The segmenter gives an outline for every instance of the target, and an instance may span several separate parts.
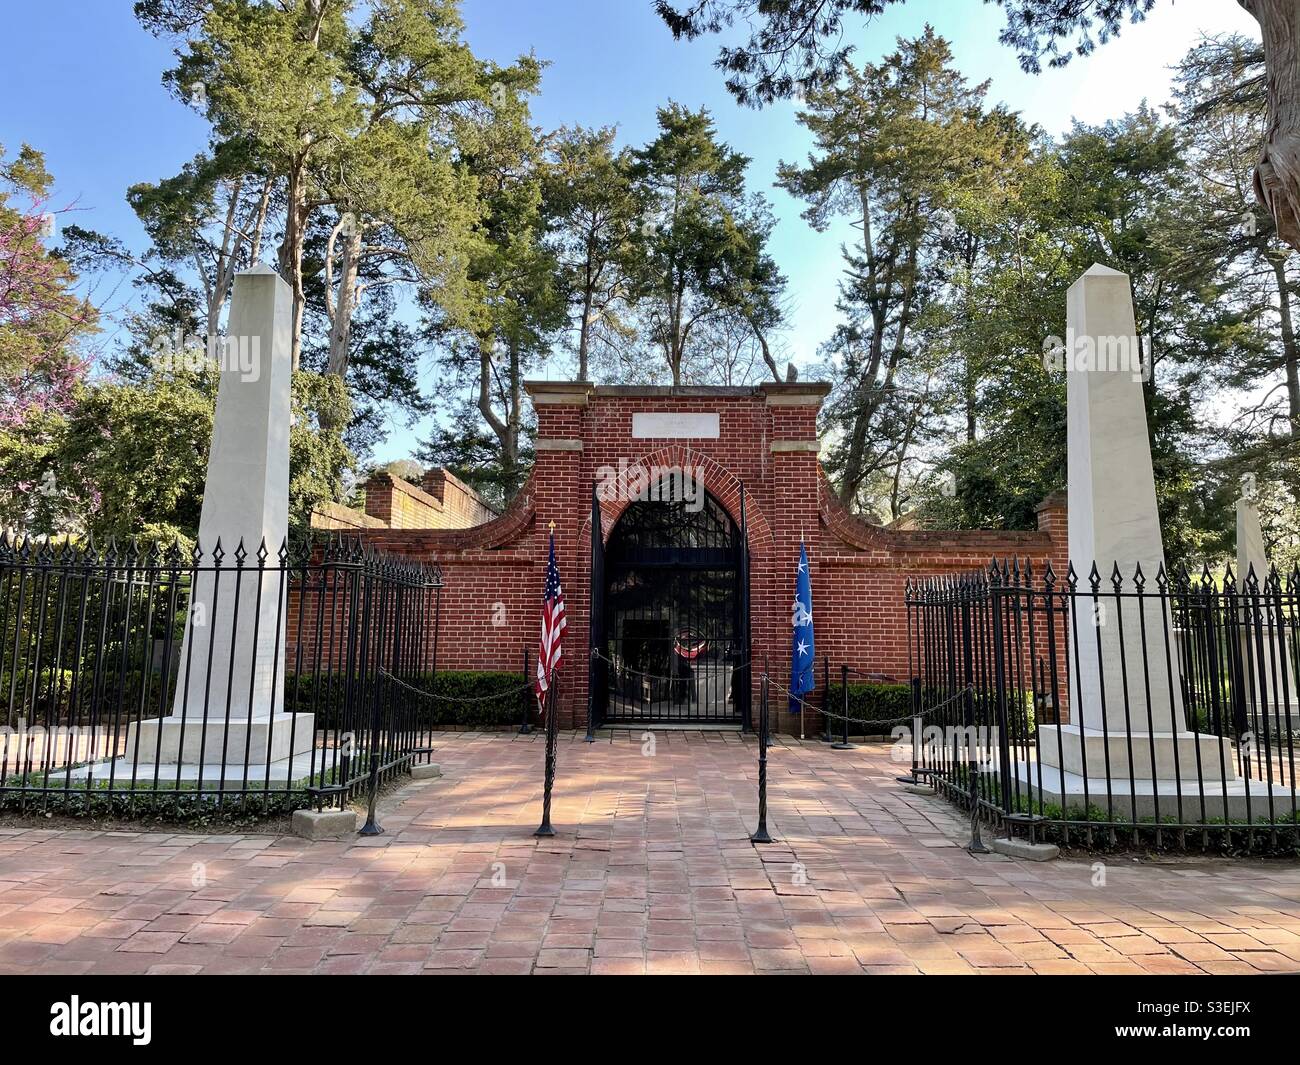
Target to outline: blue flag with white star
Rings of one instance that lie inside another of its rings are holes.
[[[815,652],[810,575],[805,545],[801,542],[795,596],[792,606],[792,652],[790,689],[791,693],[790,710],[794,713],[800,712],[801,704],[794,696],[805,696],[815,688]]]

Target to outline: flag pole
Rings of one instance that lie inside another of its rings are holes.
[[[815,641],[813,632],[811,566],[807,555],[805,531],[801,531],[800,545],[791,626],[790,677],[787,703],[792,712],[797,712],[800,722],[799,737],[802,742],[806,735],[805,713],[807,709],[807,694],[815,687],[809,678],[811,671],[815,670]],[[805,655],[809,664],[804,668],[802,661]]]
[[[548,526],[550,537],[543,611],[542,639],[538,654],[539,708],[545,719],[545,747],[542,821],[533,836],[547,837],[556,835],[550,821],[551,797],[555,774],[558,718],[558,699],[559,677],[557,667],[563,624],[556,625],[557,617],[563,623],[563,594],[555,558],[555,534],[556,524],[552,519]],[[541,682],[544,678],[546,683],[543,690]],[[554,582],[554,597],[550,594]]]
[[[554,784],[556,765],[556,719],[558,715],[556,695],[559,683],[558,673],[551,673],[547,694],[544,772],[543,805],[541,823],[532,835],[541,838],[552,837],[556,834],[551,822],[552,789]]]

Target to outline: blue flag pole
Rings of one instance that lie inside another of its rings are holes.
[[[810,573],[806,548],[801,540],[796,582],[796,587],[791,616],[792,632],[790,681],[790,713],[801,714],[804,696],[815,689],[815,648]]]

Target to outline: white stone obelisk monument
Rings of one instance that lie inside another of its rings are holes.
[[[1073,774],[1104,775],[1107,765],[1113,777],[1159,779],[1175,776],[1175,743],[1180,776],[1196,771],[1196,743],[1204,742],[1201,763],[1217,775],[1220,762],[1217,738],[1187,732],[1169,610],[1162,610],[1157,579],[1164,559],[1143,395],[1143,370],[1128,274],[1095,264],[1070,287],[1067,299],[1067,342],[1068,536],[1070,555],[1078,580],[1072,639],[1071,724],[1062,726],[1048,726],[1041,731],[1040,749],[1043,762]],[[1101,578],[1094,612],[1089,575],[1094,562]],[[1145,580],[1145,601],[1139,602],[1134,576],[1139,563]],[[1111,578],[1116,562],[1124,581],[1118,598]]]
[[[1284,626],[1278,626],[1269,606],[1267,583],[1269,573],[1257,501],[1253,487],[1254,477],[1243,478],[1243,491],[1236,504],[1237,566],[1237,586],[1244,608],[1255,606],[1264,620],[1259,640],[1253,638],[1256,628],[1253,624],[1242,656],[1249,670],[1250,709],[1270,715],[1269,729],[1287,728],[1300,730],[1300,694],[1297,690],[1291,643]],[[1252,603],[1246,579],[1253,570],[1257,583],[1257,600]],[[1263,722],[1255,722],[1252,727],[1262,730]]]
[[[309,748],[313,740],[311,716],[300,714],[291,730],[291,716],[283,712],[287,576],[280,567],[280,550],[288,534],[292,289],[269,267],[260,264],[235,276],[199,527],[199,541],[203,554],[194,583],[171,716],[140,724],[139,757],[169,762],[217,764],[222,758],[242,764],[247,744],[250,763],[274,762]],[[224,554],[219,573],[211,570],[218,541]],[[242,539],[246,557],[240,573],[235,556]],[[258,551],[266,543],[266,568],[259,572]],[[133,736],[127,750],[136,750]]]
[[[1073,284],[1067,296],[1067,327],[1073,350],[1067,369],[1068,483],[1069,487],[1068,542],[1080,592],[1090,592],[1089,571],[1094,562],[1101,578],[1097,616],[1080,617],[1080,621],[1096,622],[1096,632],[1080,632],[1077,664],[1083,699],[1082,715],[1085,728],[1101,728],[1103,682],[1107,728],[1126,728],[1124,668],[1127,664],[1129,720],[1147,729],[1147,703],[1140,667],[1140,646],[1129,647],[1138,656],[1125,664],[1121,654],[1121,632],[1130,642],[1142,624],[1136,601],[1114,597],[1113,567],[1118,562],[1126,594],[1137,591],[1132,581],[1139,563],[1151,593],[1164,560],[1144,402],[1141,358],[1128,275],[1096,264]],[[1171,684],[1163,646],[1164,633],[1157,628],[1149,642],[1151,709],[1155,732],[1183,731],[1184,720],[1178,683]],[[1084,615],[1085,599],[1079,598],[1079,612]]]

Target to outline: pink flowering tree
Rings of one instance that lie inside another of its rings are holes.
[[[56,242],[57,214],[48,209],[51,180],[40,153],[25,145],[12,159],[0,152],[0,397],[0,524],[26,526],[38,532],[54,531],[72,503],[59,488],[59,471],[50,464],[88,366],[82,344],[97,328],[97,310],[74,290],[78,279],[68,264],[50,250]]]

